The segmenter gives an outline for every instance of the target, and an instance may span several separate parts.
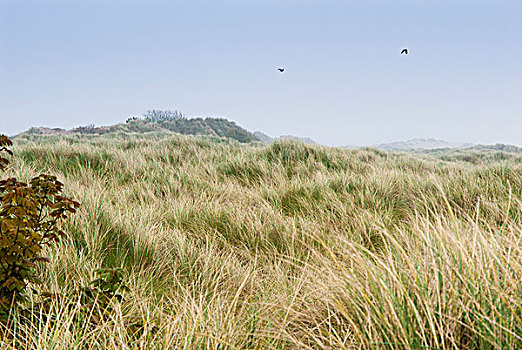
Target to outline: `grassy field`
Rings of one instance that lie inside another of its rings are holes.
[[[79,139],[67,138],[15,143],[10,175],[26,180],[44,171],[57,176],[65,185],[65,194],[81,202],[81,209],[64,224],[68,237],[46,253],[52,261],[42,275],[45,287],[62,294],[90,281],[97,267],[123,267],[129,290],[108,321],[93,325],[76,321],[75,310],[57,301],[50,310],[35,315],[36,322],[16,324],[1,344],[1,348],[34,349],[522,349],[522,156],[465,158],[389,153],[370,149],[344,150],[286,142],[268,145],[239,143],[202,137],[174,136],[159,140],[108,140],[97,137]],[[138,320],[145,326],[134,334],[128,325]]]

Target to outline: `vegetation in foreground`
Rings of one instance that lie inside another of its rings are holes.
[[[513,349],[522,347],[522,162],[517,155],[507,159],[485,158],[477,165],[458,159],[443,160],[426,155],[396,154],[369,149],[343,150],[279,141],[268,146],[239,144],[197,137],[176,137],[160,140],[109,141],[102,138],[49,139],[15,144],[9,175],[26,181],[39,172],[49,172],[66,184],[65,194],[82,203],[76,214],[66,220],[63,229],[69,234],[45,253],[51,260],[39,276],[48,290],[67,296],[91,280],[96,269],[122,267],[127,287],[122,301],[112,301],[110,316],[95,324],[77,316],[81,309],[57,297],[47,308],[35,309],[31,319],[5,326],[1,348],[32,349],[203,349],[325,349]],[[35,292],[27,303],[39,302]]]

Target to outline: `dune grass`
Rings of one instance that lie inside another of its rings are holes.
[[[124,267],[129,290],[108,321],[96,324],[81,322],[75,316],[78,310],[57,299],[49,310],[35,311],[31,321],[13,320],[0,346],[6,349],[421,349],[522,349],[522,162],[516,157],[493,159],[479,165],[459,161],[445,161],[435,157],[384,152],[371,149],[343,150],[283,141],[269,145],[244,145],[200,137],[175,136],[163,140],[51,139],[15,143],[15,154],[9,174],[25,180],[45,170],[56,176],[65,184],[65,193],[83,205],[65,224],[67,238],[46,253],[52,260],[42,273],[45,287],[55,292],[71,291],[91,280],[95,269],[102,267]],[[138,330],[130,326],[136,322],[142,325]]]

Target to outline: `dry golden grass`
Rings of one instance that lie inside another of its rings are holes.
[[[55,174],[65,185],[67,195],[81,202],[82,208],[66,222],[67,238],[48,253],[52,263],[42,274],[47,289],[63,293],[88,282],[97,267],[124,267],[130,290],[109,321],[92,326],[75,320],[75,311],[58,300],[46,315],[35,315],[36,322],[14,323],[1,346],[7,349],[386,349],[522,349],[522,164],[519,159],[475,165],[368,149],[344,150],[285,142],[264,146],[239,144],[195,137],[175,137],[163,140],[52,140],[14,144],[15,157],[9,174],[25,180],[45,170]],[[128,325],[139,319],[146,327],[134,334]]]

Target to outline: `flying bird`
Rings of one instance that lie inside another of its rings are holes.
[[[278,71],[282,73],[286,70],[283,68],[278,68]]]
[[[408,52],[408,49],[406,48],[402,50],[401,53],[402,54],[406,54],[407,56]]]

